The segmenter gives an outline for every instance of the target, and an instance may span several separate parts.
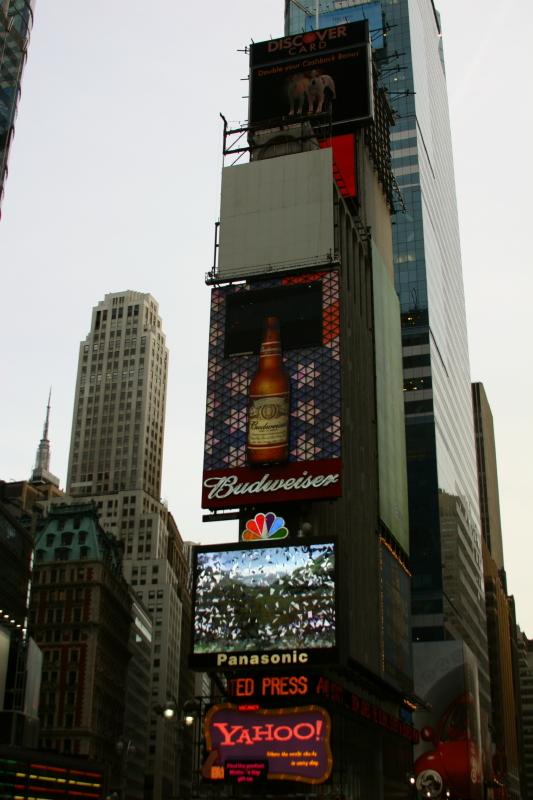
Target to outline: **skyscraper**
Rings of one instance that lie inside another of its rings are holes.
[[[182,624],[182,599],[185,595],[187,567],[180,535],[172,515],[160,499],[168,357],[158,306],[152,295],[126,291],[107,295],[92,311],[90,332],[80,345],[66,494],[95,501],[103,528],[121,540],[124,546],[124,575],[151,615],[153,624],[151,705],[165,701],[168,696],[178,697]],[[156,799],[175,793],[176,728],[165,724],[164,719],[152,716],[150,720],[148,755],[149,794]]]
[[[168,354],[156,303],[150,295],[133,292],[110,294],[93,309],[90,333],[80,347],[79,360],[66,492],[73,496],[87,496],[125,489],[139,489],[159,501],[160,493]]]
[[[48,437],[50,414],[51,389],[50,389],[43,432],[43,435],[38,446],[34,468],[32,472],[31,479],[32,483],[46,483],[59,487],[59,479],[50,472],[50,443]]]
[[[285,37],[251,45],[250,111],[247,129],[224,130],[224,156],[234,159],[247,133],[251,161],[229,164],[223,169],[217,262],[209,278],[212,288],[202,506],[213,511],[239,508],[241,544],[224,555],[196,551],[206,570],[196,574],[195,638],[192,663],[199,668],[232,668],[226,677],[263,672],[263,665],[296,664],[305,685],[305,701],[329,713],[332,746],[327,768],[314,775],[294,770],[309,768],[311,761],[290,761],[282,770],[276,753],[268,752],[267,780],[288,780],[278,789],[286,796],[298,791],[290,780],[319,783],[331,777],[326,793],[353,798],[406,797],[415,731],[410,724],[412,683],[409,602],[407,491],[402,384],[400,311],[393,278],[391,214],[392,201],[389,138],[390,111],[384,94],[375,86],[368,26],[335,24],[321,35]],[[300,552],[311,552],[330,536],[327,560],[337,558],[338,571],[323,585],[313,583],[321,567],[301,567]],[[224,753],[209,755],[214,780],[224,776]],[[281,697],[262,693],[260,706],[278,713]],[[263,549],[270,531],[273,539],[287,538],[286,549]],[[313,606],[306,589],[317,586],[318,607]],[[327,63],[322,81],[311,67]],[[335,616],[330,594],[337,592],[339,613]],[[248,759],[245,747],[231,757]]]
[[[406,210],[394,216],[394,263],[396,287],[401,304],[411,555],[413,637],[415,641],[464,640],[477,658],[482,706],[489,710],[490,700],[479,510],[465,310],[452,153],[440,18],[431,0],[383,0],[379,2],[320,2],[319,26],[364,17],[369,19],[372,34],[376,18],[384,21],[385,36],[373,39],[380,65],[380,83],[387,88],[396,117],[391,136],[393,170]],[[312,29],[316,25],[315,0],[289,1],[286,5],[286,33]]]
[[[504,784],[510,797],[520,798],[519,766],[516,722],[519,707],[513,677],[513,651],[515,647],[516,629],[513,604],[507,594],[506,576],[504,566],[496,459],[496,449],[492,415],[483,384],[473,382],[472,390],[481,520],[483,540],[482,544],[487,618],[487,630],[490,667],[492,711],[492,736],[495,747],[495,764],[498,780]]]
[[[519,689],[521,697],[521,754],[522,780],[521,784],[522,796],[528,800],[533,796],[533,640],[528,638],[526,634],[517,627],[519,670]]]
[[[478,472],[478,479],[482,535],[486,542],[491,555],[500,571],[504,569],[503,545],[499,501],[499,495],[496,456],[496,450],[492,412],[482,383],[472,383],[472,390]]]
[[[1,0],[0,5],[0,206],[2,200],[5,180],[7,173],[7,163],[10,145],[13,137],[14,127],[23,68],[25,63],[30,33],[33,21],[33,10],[34,0]]]

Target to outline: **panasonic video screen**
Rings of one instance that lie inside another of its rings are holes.
[[[237,667],[304,665],[332,660],[336,642],[336,609],[335,594],[336,550],[334,541],[318,541],[295,544],[232,545],[195,548],[194,576],[195,582],[191,667],[200,669],[214,667],[231,669]]]

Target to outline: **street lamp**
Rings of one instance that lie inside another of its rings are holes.
[[[180,707],[175,696],[171,694],[164,703],[153,706],[154,713],[162,717],[168,723],[173,723],[175,726],[176,744],[176,760],[175,775],[176,787],[180,787],[182,770],[183,766],[184,746],[185,745],[185,755],[187,755],[189,745],[185,744],[184,733],[185,728],[190,728],[199,717],[201,712],[201,703],[194,699],[188,700]]]
[[[154,706],[154,712],[168,721],[174,721],[188,727],[192,726],[199,714],[201,709],[201,705],[199,701],[192,699],[185,702],[181,708],[181,718],[180,716],[178,702],[172,694],[163,704],[158,704]]]

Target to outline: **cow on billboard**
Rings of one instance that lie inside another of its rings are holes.
[[[335,134],[352,132],[372,121],[374,113],[373,104],[373,79],[368,25],[365,19],[360,21],[253,44],[250,50],[250,95],[249,122],[256,127],[283,117],[310,116],[330,113]]]
[[[322,74],[316,69],[307,74],[301,73],[291,76],[288,80],[287,94],[289,99],[289,116],[301,115],[306,112],[310,114],[318,114],[328,109],[336,96],[334,79],[330,75]]]

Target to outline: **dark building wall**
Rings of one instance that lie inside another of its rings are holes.
[[[484,388],[482,383],[472,383],[472,390],[476,443],[476,451],[482,535],[486,542],[492,557],[500,570],[504,568],[502,533],[500,512],[495,439],[492,414]]]
[[[512,617],[507,596],[497,565],[484,540],[483,552],[487,617],[487,628],[491,684],[492,716],[492,730],[498,758],[495,765],[501,775],[497,776],[505,782],[510,797],[520,798],[519,765],[516,720],[518,711],[515,695],[512,652]]]
[[[127,668],[130,655],[128,644],[131,622],[131,603],[127,585],[122,576],[119,544],[99,527],[94,504],[59,507],[51,511],[36,541],[36,556],[30,612],[30,629],[43,652],[43,668],[40,709],[42,745],[46,747],[103,761],[112,775],[121,775],[122,762],[116,746],[124,734],[125,691]]]

